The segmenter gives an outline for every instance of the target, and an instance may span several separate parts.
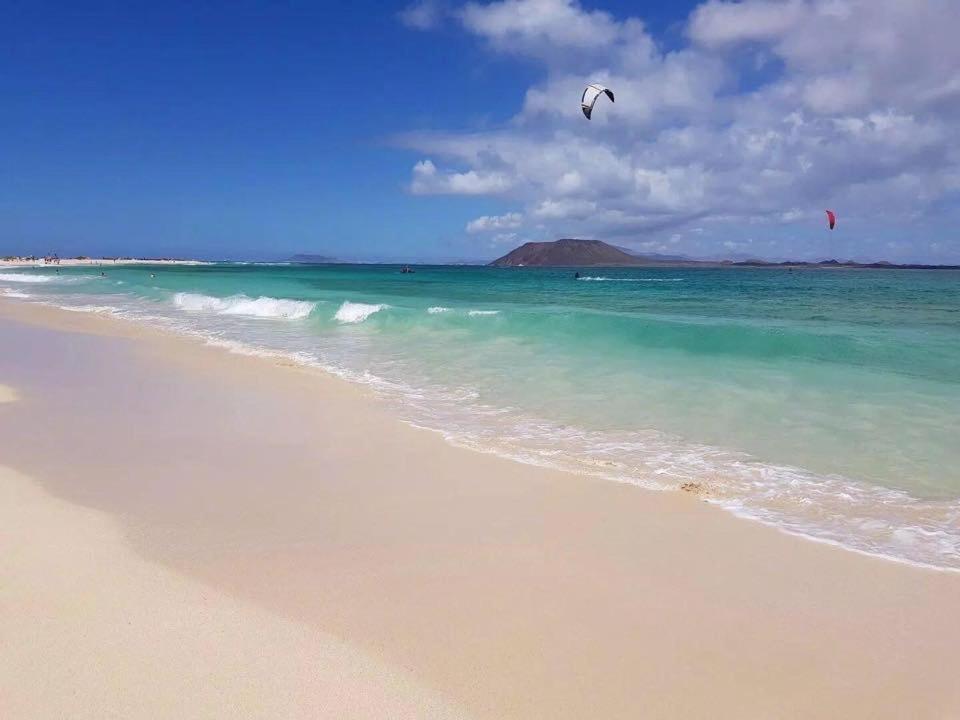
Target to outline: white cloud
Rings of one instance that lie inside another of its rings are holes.
[[[689,36],[696,42],[707,47],[718,47],[745,42],[767,42],[778,40],[799,22],[809,10],[807,5],[799,0],[756,0],[739,3],[711,0],[697,8],[691,16],[688,31]]]
[[[520,227],[523,221],[523,217],[522,213],[513,212],[498,216],[481,216],[469,222],[466,227],[467,232],[473,234],[484,232],[515,229]]]
[[[501,0],[486,4],[468,2],[459,13],[464,27],[471,32],[486,39],[500,51],[538,55],[546,53],[551,54],[564,49],[599,49],[608,44],[612,35],[620,32],[620,26],[609,13],[598,11],[586,11],[574,0]]]
[[[496,195],[516,203],[509,230],[541,236],[587,235],[627,242],[649,235],[664,243],[692,222],[699,229],[681,233],[677,251],[710,254],[746,221],[773,233],[771,253],[795,254],[796,247],[779,231],[821,233],[823,207],[841,210],[845,229],[862,228],[864,238],[906,228],[914,235],[918,219],[948,227],[960,193],[960,42],[960,4],[931,0],[774,0],[708,1],[696,9],[687,21],[687,45],[664,53],[639,18],[623,18],[567,0],[500,0],[488,4],[468,3],[449,15],[495,51],[542,65],[543,77],[516,99],[515,117],[495,130],[409,134],[402,142],[432,158],[415,165],[410,188],[417,193]],[[580,114],[579,97],[585,83],[596,79],[615,89],[616,103],[602,102],[589,122]],[[944,241],[960,256],[960,241],[930,236],[945,257]],[[777,61],[756,63],[752,54]]]
[[[409,189],[415,194],[487,195],[499,194],[510,188],[511,180],[502,173],[470,171],[462,172],[441,172],[429,158],[416,163],[413,169],[413,178]]]
[[[596,203],[580,199],[546,199],[533,209],[532,216],[542,220],[556,220],[585,219],[597,210]]]

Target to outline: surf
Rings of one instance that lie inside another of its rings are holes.
[[[16,283],[46,283],[54,280],[54,276],[28,274],[26,273],[0,273],[0,281]]]
[[[191,313],[212,313],[222,315],[234,315],[261,318],[271,318],[287,320],[298,320],[308,317],[317,305],[313,302],[267,297],[263,296],[254,298],[243,295],[238,295],[222,298],[196,293],[181,292],[174,295],[172,301],[175,306]]]
[[[363,322],[373,315],[389,307],[387,304],[372,304],[344,301],[334,315],[334,319],[343,324],[358,324]]]

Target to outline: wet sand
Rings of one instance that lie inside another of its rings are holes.
[[[959,716],[960,574],[925,570],[846,552],[732,517],[685,493],[658,493],[520,464],[450,446],[435,434],[405,426],[389,414],[367,391],[316,371],[239,355],[115,320],[4,301],[0,305],[0,382],[15,390],[16,401],[0,405],[0,462],[17,472],[0,474],[6,514],[23,498],[50,521],[2,523],[5,560],[0,565],[0,637],[29,638],[0,655],[0,696],[13,699],[16,717],[59,717],[58,709],[72,707],[74,716],[154,717],[151,707],[176,707],[178,717],[224,717],[211,696],[211,673],[237,678],[237,667],[254,676],[243,704],[265,716],[308,717],[402,717],[411,710],[482,718],[947,717]],[[341,683],[330,673],[339,661],[290,663],[283,651],[286,642],[355,659],[356,672]],[[151,626],[154,605],[163,606],[204,652]],[[143,572],[107,573],[93,548],[97,543]],[[76,585],[59,584],[64,571],[30,572],[33,567],[79,567]],[[188,588],[216,599],[201,612],[185,597]],[[146,673],[152,655],[170,658],[163,673]],[[283,705],[291,687],[302,688],[302,705]],[[129,646],[111,616],[128,615]],[[70,591],[83,599],[82,607],[61,600]],[[117,675],[148,679],[140,684],[117,681]],[[146,698],[138,710],[126,701]]]

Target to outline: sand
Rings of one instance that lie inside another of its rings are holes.
[[[330,636],[283,618],[142,559],[131,550],[117,521],[100,512],[71,505],[46,494],[33,481],[0,466],[0,523],[5,551],[0,559],[3,652],[0,656],[0,706],[4,720],[54,718],[265,718],[335,717],[352,718],[452,718],[460,716],[430,693]]]
[[[67,706],[75,717],[254,717],[255,711],[224,712],[224,688],[249,669],[242,706],[276,717],[342,717],[341,706],[381,717],[400,717],[412,706],[482,718],[844,718],[953,717],[960,715],[960,686],[954,681],[960,656],[960,574],[925,570],[844,551],[733,517],[685,493],[658,493],[533,467],[449,446],[438,435],[404,426],[364,390],[314,371],[236,355],[118,321],[0,301],[0,344],[0,380],[19,390],[20,401],[0,407],[0,459],[20,474],[2,474],[4,512],[21,500],[47,519],[16,524],[0,573],[0,637],[16,639],[0,657],[0,688],[22,717],[54,717]],[[339,660],[305,663],[325,669],[304,686],[302,662],[290,662],[283,649],[297,640],[303,652],[358,658],[348,679],[338,681]],[[65,606],[59,577],[75,567],[86,581]],[[150,629],[150,619],[165,611],[190,642]],[[129,645],[118,638],[117,614],[135,619]],[[157,672],[145,670],[144,655],[168,658]],[[286,704],[294,687],[304,688],[298,704]],[[98,562],[99,551],[124,561]],[[191,587],[213,604],[194,602]],[[113,563],[140,571],[112,572]]]
[[[58,267],[72,267],[126,265],[191,265],[206,264],[206,261],[174,259],[120,258],[62,258],[56,263],[47,263],[43,259],[33,260],[18,258],[0,259],[0,269],[9,268],[41,268],[54,269]]]

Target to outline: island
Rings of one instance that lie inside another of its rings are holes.
[[[565,238],[550,242],[527,242],[488,264],[492,267],[631,267],[643,266],[678,267],[742,267],[832,269],[846,268],[853,269],[905,269],[960,270],[960,265],[898,264],[882,261],[866,263],[833,259],[818,261],[795,261],[791,260],[776,262],[754,259],[738,261],[726,260],[702,260],[654,254],[645,255],[598,240]]]

